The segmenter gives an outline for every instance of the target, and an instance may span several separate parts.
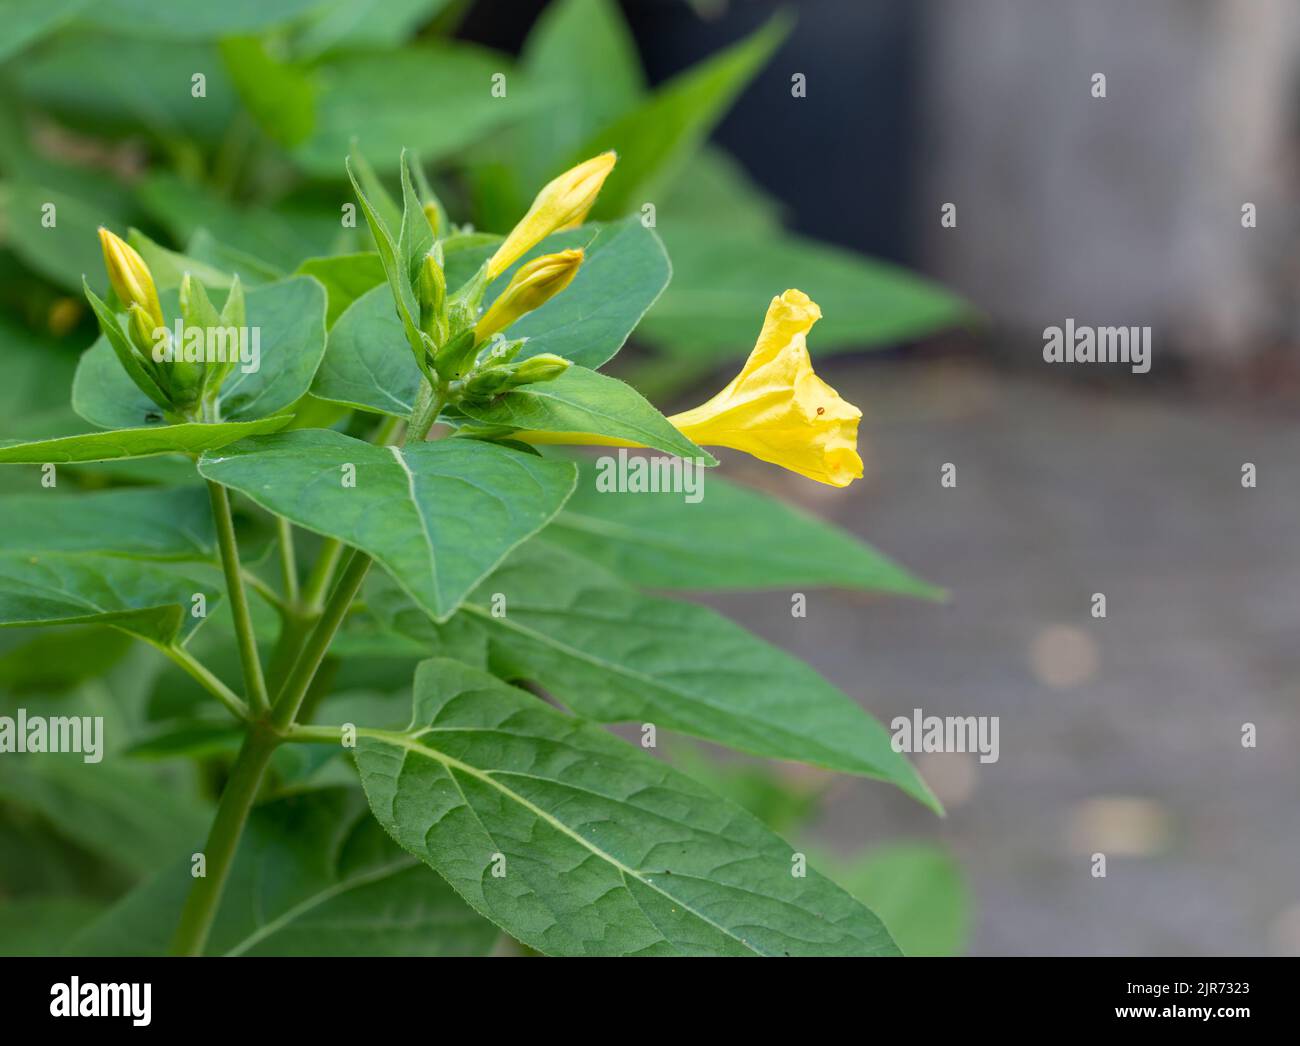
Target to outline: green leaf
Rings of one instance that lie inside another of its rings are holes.
[[[199,259],[164,248],[136,229],[131,228],[127,237],[128,243],[139,252],[149,268],[156,287],[160,291],[178,288],[185,273],[189,273],[209,290],[228,290],[233,281],[233,270],[225,271]]]
[[[570,156],[574,163],[611,148],[619,152],[619,162],[605,183],[592,216],[604,219],[622,214],[667,182],[705,139],[739,94],[762,67],[788,32],[789,20],[779,13],[746,39],[722,51],[677,76],[655,91],[647,101],[593,136]]]
[[[203,620],[191,615],[191,597],[202,592],[210,609],[219,600],[221,590],[216,574],[190,567],[186,571],[160,564],[112,556],[54,552],[38,553],[0,551],[0,627],[91,623],[110,625],[164,647],[193,631]]]
[[[408,347],[421,359],[425,351],[418,324],[419,309],[407,270],[400,254],[398,241],[393,238],[392,229],[382,211],[371,201],[349,159],[346,169],[374,241],[395,307],[395,312]],[[362,174],[368,169],[362,164]],[[403,222],[399,218],[399,229]],[[386,203],[382,209],[389,209]]]
[[[256,286],[277,281],[287,275],[285,270],[243,250],[226,245],[217,240],[203,227],[193,232],[186,244],[186,256],[200,264],[232,275],[238,275],[245,286]],[[220,280],[210,286],[224,286]]]
[[[464,44],[433,43],[393,50],[356,51],[325,60],[319,68],[321,86],[315,132],[293,154],[309,173],[323,177],[339,177],[354,137],[365,154],[381,170],[396,171],[403,147],[413,150],[429,163],[455,153],[508,122],[525,118],[547,99],[539,92],[530,89],[504,56]],[[493,97],[493,76],[506,74],[507,96]]]
[[[625,382],[575,365],[554,380],[519,387],[483,405],[461,404],[460,411],[480,423],[516,429],[555,432],[588,433],[632,441],[682,457],[714,465],[716,460],[673,427],[651,404]]]
[[[352,49],[377,47],[394,47],[406,41],[419,27],[448,5],[449,0],[331,0],[311,13],[295,35],[295,51],[306,56],[315,56],[333,49]]]
[[[83,273],[102,273],[103,260],[95,230],[101,225],[121,225],[122,211],[109,201],[94,199],[19,178],[7,181],[5,188],[6,244],[35,270],[66,289],[80,290]],[[56,223],[52,228],[46,224],[47,216],[53,216]]]
[[[67,626],[58,629],[38,630],[0,655],[0,686],[13,695],[33,693],[60,694],[85,681],[104,676],[134,648],[134,642],[130,635],[109,627],[80,627]],[[25,633],[13,632],[11,636],[18,637]]]
[[[46,819],[60,832],[110,865],[136,875],[152,875],[164,861],[171,861],[179,848],[201,844],[208,818],[202,805],[174,781],[170,786],[154,771],[107,756],[98,764],[85,764],[82,754],[44,754],[37,757],[10,757],[0,760],[0,800]],[[113,729],[113,719],[105,719],[105,730]]]
[[[401,157],[401,178],[403,205],[398,244],[398,257],[402,272],[408,284],[414,289],[419,269],[425,256],[433,246],[434,236],[411,181],[411,160],[407,150],[403,150]]]
[[[197,454],[206,450],[219,448],[249,436],[277,431],[293,420],[290,414],[247,422],[187,423],[90,433],[28,442],[0,441],[0,464],[30,464],[92,462],[175,453]]]
[[[615,0],[559,0],[543,10],[525,42],[521,64],[531,81],[552,91],[554,100],[545,120],[526,121],[519,129],[521,144],[516,153],[527,185],[539,185],[560,171],[563,162],[592,135],[635,106],[644,94],[645,86],[635,43]]]
[[[180,242],[187,243],[205,229],[220,243],[266,265],[274,266],[281,273],[291,271],[307,258],[332,253],[340,249],[356,249],[361,245],[357,232],[341,227],[338,204],[324,205],[315,202],[287,200],[274,206],[236,205],[202,185],[189,183],[170,173],[158,171],[149,175],[139,186],[138,202]],[[244,276],[246,267],[229,266]]]
[[[971,898],[960,866],[946,850],[935,845],[899,843],[880,848],[849,864],[834,876],[850,893],[877,912],[887,925],[904,954],[911,956],[949,956],[961,954],[965,950],[969,937]]]
[[[385,602],[381,587],[369,599],[375,613],[399,629],[430,640],[432,649],[462,650],[483,644],[495,674],[535,681],[575,713],[600,722],[648,722],[765,757],[798,761],[889,781],[936,810],[937,802],[905,757],[894,751],[886,728],[809,667],[706,607],[644,595],[595,567],[539,540],[522,548],[467,598],[463,611],[446,628],[436,629]]]
[[[664,232],[675,268],[675,280],[643,323],[639,333],[675,356],[698,363],[745,356],[753,346],[769,300],[794,285],[819,304],[823,317],[809,337],[815,355],[889,344],[926,335],[973,318],[970,306],[939,286],[902,268],[792,235],[756,236],[749,232],[680,225]]]
[[[73,127],[101,136],[143,130],[167,142],[188,138],[213,145],[220,141],[238,110],[238,98],[221,65],[215,48],[208,40],[174,40],[164,45],[139,35],[133,23],[109,22],[110,32],[70,30],[54,35],[12,68],[20,93],[29,101]],[[161,5],[148,1],[154,11],[169,10],[189,19],[193,5]],[[206,76],[203,98],[192,95],[194,75]],[[82,20],[93,13],[102,13],[107,3],[94,3],[83,12]],[[218,12],[225,5],[208,5],[205,11]]]
[[[922,581],[855,536],[769,496],[728,482],[711,472],[703,481],[699,501],[688,503],[681,492],[614,492],[600,489],[598,465],[588,460],[582,462],[576,492],[544,534],[547,540],[594,561],[632,583],[649,587],[694,590],[815,587],[820,586],[854,588],[931,598],[939,598],[942,592]]]
[[[770,196],[752,180],[740,163],[719,147],[709,146],[700,150],[686,162],[667,197],[657,211],[657,231],[669,242],[679,230],[684,236],[695,230],[705,239],[716,227],[735,232],[742,230],[759,237],[764,234],[780,234],[782,204]]]
[[[4,62],[36,41],[62,26],[86,6],[89,0],[9,0],[5,8],[5,36],[0,41],[0,62]]]
[[[528,314],[508,328],[508,337],[529,339],[519,358],[552,352],[585,367],[597,369],[615,355],[668,284],[673,271],[658,235],[643,225],[637,217],[601,226],[588,226],[550,236],[517,264],[523,264],[534,257],[572,247],[585,247],[586,257],[569,287],[535,311]],[[517,265],[496,280],[485,299],[485,307],[505,289]]]
[[[102,902],[75,896],[42,896],[0,901],[0,956],[17,957],[47,957],[61,954],[69,938],[99,914],[104,906]]]
[[[317,279],[325,288],[327,295],[326,328],[330,329],[349,306],[368,291],[385,283],[385,273],[379,255],[375,252],[364,252],[309,259],[301,264],[296,272]]]
[[[223,420],[246,422],[281,414],[307,393],[325,351],[326,296],[323,287],[310,277],[297,276],[269,285],[249,289],[246,295],[249,364],[238,363],[223,384],[218,403]],[[105,338],[101,338],[82,357],[73,385],[73,405],[79,414],[92,423],[109,429],[140,425],[158,417],[159,411],[132,383]],[[174,290],[160,294],[166,315],[173,318],[179,313]],[[252,351],[256,335],[258,351]]]
[[[399,849],[381,832],[356,789],[330,788],[282,798],[255,808],[241,841],[205,953],[228,956],[393,955],[416,956],[480,955],[488,953],[498,935],[496,929],[469,909],[442,880]],[[136,889],[66,945],[67,955],[164,955],[192,879],[188,855]]]
[[[181,39],[202,39],[224,35],[251,32],[289,23],[304,13],[322,5],[322,0],[278,0],[274,4],[261,0],[224,0],[219,4],[159,4],[154,0],[99,0],[81,17],[86,22],[113,29],[129,29],[133,34]]]
[[[431,660],[417,668],[412,726],[408,732],[365,731],[358,739],[357,764],[374,814],[399,844],[442,874],[474,908],[529,946],[554,955],[896,955],[889,934],[873,915],[816,872],[792,876],[792,849],[746,812],[712,795],[676,771],[590,725],[575,720],[477,670],[449,660]]]
[[[404,418],[412,413],[417,394],[424,379],[404,335],[402,322],[396,314],[392,290],[385,284],[364,292],[345,309],[330,329],[326,351],[312,388],[312,394],[321,399]]]
[[[602,227],[589,227],[550,236],[523,260],[569,247],[586,245],[586,260],[566,290],[510,327],[510,337],[529,337],[519,359],[550,351],[593,370],[615,355],[670,279],[669,261],[655,234],[634,219]],[[331,327],[326,354],[312,390],[314,396],[362,409],[399,416],[408,416],[423,378],[409,349],[388,288],[377,288],[358,297]],[[453,278],[472,273],[493,252],[496,238],[479,238],[471,244],[447,250],[449,287],[456,285]],[[495,282],[487,303],[508,284],[508,274]]]
[[[545,525],[572,491],[576,470],[568,463],[549,461],[479,441],[447,440],[397,447],[372,445],[329,430],[305,430],[252,439],[201,459],[198,470],[207,478],[240,491],[259,504],[301,526],[362,549],[384,566],[415,601],[437,620],[449,616],[464,597],[509,551]],[[355,469],[355,487],[343,486],[345,465]]]
[[[0,515],[7,523],[0,530],[0,551],[33,552],[101,552],[124,557],[167,560],[212,560],[215,556],[215,540],[208,499],[202,487],[188,488],[140,488],[102,491],[68,496],[49,491],[0,497]]]
[[[0,384],[0,447],[4,439],[27,438],[65,433],[79,425],[68,404],[67,392],[75,367],[75,357],[61,349],[59,341],[38,334],[9,315],[0,315],[0,364],[5,378]]]
[[[219,48],[225,67],[246,107],[262,129],[278,144],[288,147],[307,139],[314,126],[317,85],[308,71],[271,57],[263,40],[255,36],[227,37],[220,42]]]

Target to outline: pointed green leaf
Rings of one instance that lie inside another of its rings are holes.
[[[309,259],[299,266],[297,273],[315,278],[325,287],[328,301],[326,317],[326,328],[332,328],[337,320],[352,303],[368,291],[385,283],[385,273],[377,252],[364,252]]]
[[[0,517],[6,521],[0,532],[0,551],[35,552],[97,552],[148,559],[211,560],[215,555],[215,541],[209,501],[203,488],[144,488],[99,491],[69,496],[46,492],[0,496]]]
[[[354,137],[366,155],[382,171],[396,171],[403,147],[416,151],[427,162],[436,162],[509,122],[529,117],[548,97],[532,89],[504,56],[468,44],[440,42],[376,51],[358,51],[330,57],[319,66],[322,89],[318,98],[317,119],[313,134],[293,152],[295,159],[311,174],[337,179]],[[505,96],[494,96],[493,76],[507,75]]]
[[[37,553],[0,551],[0,627],[11,626],[97,623],[108,624],[164,646],[191,632],[203,621],[191,615],[191,597],[202,592],[210,610],[222,592],[216,575],[192,566],[184,571],[164,565],[104,555],[87,555],[62,552]]]
[[[750,815],[598,728],[571,718],[486,674],[449,660],[431,660],[417,668],[412,726],[408,732],[363,731],[358,739],[357,764],[375,816],[401,845],[443,875],[472,906],[529,946],[553,955],[897,955],[886,929],[869,911],[811,868],[803,878],[792,874],[793,850]]]
[[[245,422],[159,424],[144,428],[122,429],[61,437],[32,442],[0,441],[0,464],[33,464],[107,461],[172,453],[197,454],[205,450],[219,448],[248,436],[272,432],[284,427],[292,420],[291,414]]]
[[[378,585],[368,601],[377,615],[412,635],[461,657],[466,649],[484,648],[493,671],[505,677],[533,680],[578,714],[600,722],[647,722],[765,757],[798,761],[889,781],[936,810],[938,803],[906,758],[892,749],[889,732],[851,699],[804,664],[707,607],[644,595],[596,567],[537,539],[518,551],[467,598],[463,610],[449,625],[438,629],[392,605]]]
[[[669,180],[705,139],[750,80],[754,77],[786,35],[789,21],[780,13],[746,39],[688,69],[657,89],[647,101],[594,135],[571,155],[574,163],[611,148],[618,152],[620,161],[604,185],[593,215],[604,219],[622,214]]]
[[[935,598],[943,595],[857,537],[761,492],[736,485],[712,473],[702,479],[699,497],[694,502],[679,492],[615,492],[600,489],[598,466],[588,458],[580,466],[579,483],[572,498],[546,532],[547,540],[596,562],[626,580],[649,587],[695,590],[768,588],[843,587]]]
[[[559,509],[572,490],[576,471],[571,464],[551,461],[475,440],[444,440],[398,447],[377,446],[328,430],[303,430],[249,440],[200,459],[199,470],[205,477],[235,489],[296,524],[362,549],[384,566],[417,603],[436,619],[446,619],[465,596],[510,550],[540,529]],[[355,486],[344,486],[345,473],[355,470]]]
[[[356,789],[333,788],[284,797],[256,808],[247,825],[204,954],[233,956],[388,955],[431,956],[486,954],[498,935],[496,929],[469,909],[441,879],[398,848],[382,833]],[[164,955],[192,879],[188,854],[133,891],[66,945],[66,955]]]
[[[714,458],[683,435],[643,397],[624,382],[584,367],[574,366],[554,380],[519,387],[485,404],[462,404],[461,411],[479,423],[516,429],[555,432],[588,433],[630,441],[710,465],[717,464]]]

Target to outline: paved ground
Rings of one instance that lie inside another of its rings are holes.
[[[725,596],[711,602],[811,662],[885,721],[919,706],[928,713],[1001,716],[1001,759],[989,766],[963,756],[924,756],[921,769],[950,807],[942,822],[881,784],[838,780],[816,830],[840,850],[891,837],[941,839],[962,859],[978,900],[973,952],[989,954],[1300,954],[1300,476],[1300,421],[1171,397],[1085,389],[951,363],[831,368],[830,381],[863,409],[868,478],[844,493],[783,479],[734,455],[725,463],[735,476],[777,489],[859,533],[953,594],[947,606],[832,592],[815,594],[806,621],[791,620],[788,594]],[[1258,488],[1242,489],[1240,467],[1249,460],[1258,466]],[[1106,594],[1108,617],[1097,621],[1088,613],[1093,592]],[[1090,854],[1108,853],[1107,878],[1090,876]],[[957,464],[957,489],[940,487],[940,466]],[[1258,748],[1243,748],[1240,731],[1247,721],[1258,729]]]

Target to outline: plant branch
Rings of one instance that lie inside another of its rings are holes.
[[[292,523],[282,516],[276,516],[280,553],[283,601],[290,606],[297,604],[299,596],[296,556]]]
[[[271,724],[279,731],[285,731],[292,725],[304,698],[336,632],[342,623],[368,572],[372,562],[370,556],[358,550],[352,553],[345,568],[283,686],[279,690],[271,711]]]
[[[197,956],[203,953],[243,829],[256,797],[266,767],[280,739],[274,733],[255,727],[246,736],[225,787],[203,851],[205,862],[204,875],[195,879],[186,899],[171,947],[172,955]]]
[[[234,715],[241,720],[249,719],[249,709],[245,702],[236,694],[209,669],[190,653],[182,647],[174,645],[160,647],[168,657],[214,696]]]
[[[269,701],[260,661],[240,565],[228,493],[224,487],[212,481],[207,482],[228,596],[230,600],[247,696],[254,713],[260,714],[268,708]]]

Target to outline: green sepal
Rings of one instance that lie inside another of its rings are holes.
[[[151,400],[165,411],[170,413],[172,405],[165,392],[145,367],[111,309],[91,290],[83,275],[83,290],[98,320],[101,331],[105,336],[123,368],[136,386]]]

